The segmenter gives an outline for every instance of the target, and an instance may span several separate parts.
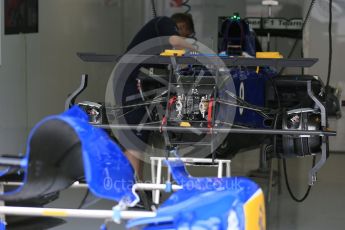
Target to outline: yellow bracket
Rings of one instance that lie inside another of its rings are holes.
[[[159,55],[161,56],[182,56],[187,52],[184,50],[166,50]]]
[[[279,52],[256,52],[256,58],[278,58],[276,59],[280,58],[284,58],[283,57]]]
[[[256,58],[274,58],[279,59],[284,57],[278,52],[256,52]],[[260,69],[259,65],[256,70],[256,73],[259,73]]]
[[[180,125],[180,127],[191,127],[191,124],[188,122],[181,122]]]

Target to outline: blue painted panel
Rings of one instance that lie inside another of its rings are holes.
[[[260,188],[253,182],[245,178],[195,178],[190,176],[186,170],[184,164],[180,161],[175,162],[167,162],[175,181],[179,184],[183,186],[183,189],[171,195],[167,201],[163,203],[157,211],[157,216],[154,218],[143,218],[130,221],[127,226],[128,228],[139,227],[146,229],[228,229],[229,224],[235,229],[245,229],[245,218],[243,206]]]
[[[61,115],[49,116],[38,123],[31,131],[27,143],[27,150],[23,163],[24,176],[23,185],[11,191],[4,193],[4,195],[8,195],[20,192],[27,181],[27,175],[30,152],[30,142],[37,129],[46,122],[52,120],[57,119],[63,121],[72,127],[80,139],[82,147],[82,155],[79,157],[83,157],[85,177],[91,191],[98,197],[118,201],[126,199],[128,204],[134,202],[137,198],[132,192],[132,186],[134,183],[134,171],[129,162],[121,150],[109,137],[103,130],[94,127],[88,123],[88,116],[79,107],[75,106]]]
[[[132,187],[134,183],[134,171],[130,163],[121,150],[109,137],[102,129],[96,128],[88,123],[88,118],[84,112],[76,106],[56,118],[63,120],[72,126],[80,138],[82,145],[85,176],[90,189],[97,197],[119,201],[125,198],[130,203],[135,201],[136,197],[132,192]]]

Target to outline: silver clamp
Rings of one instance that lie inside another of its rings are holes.
[[[65,102],[65,111],[66,111],[74,105],[75,103],[76,98],[87,88],[88,80],[88,76],[87,74],[83,74],[81,77],[81,83],[79,87],[70,95],[68,97]]]
[[[309,185],[314,185],[314,184],[317,180],[317,173],[327,161],[327,150],[328,152],[327,144],[328,146],[327,138],[326,136],[322,136],[321,154],[321,158],[320,159],[317,163],[309,172]],[[322,129],[326,128],[327,125],[326,120],[326,111],[325,107],[312,92],[311,81],[307,81],[307,88],[308,94],[313,101],[315,102],[316,106],[320,109],[321,113],[321,123]]]

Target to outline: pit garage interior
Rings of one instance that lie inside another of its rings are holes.
[[[225,158],[231,161],[231,176],[241,176],[248,177],[260,186],[265,197],[266,228],[254,228],[275,230],[300,229],[344,229],[345,203],[345,93],[344,66],[345,40],[345,3],[341,0],[291,0],[269,1],[273,6],[264,5],[262,0],[192,0],[188,1],[168,0],[20,0],[2,0],[0,6],[1,23],[0,50],[0,139],[0,156],[23,156],[27,150],[27,142],[30,132],[40,120],[53,114],[60,114],[66,110],[66,98],[80,86],[82,74],[88,74],[87,88],[77,97],[76,103],[85,101],[104,102],[109,79],[117,62],[93,62],[83,61],[76,53],[89,53],[122,55],[137,32],[156,15],[169,17],[175,13],[183,13],[188,10],[194,20],[195,36],[199,42],[213,52],[218,53],[219,33],[219,20],[223,17],[257,18],[298,19],[305,24],[302,32],[271,34],[268,40],[267,31],[256,35],[263,51],[277,51],[285,58],[300,60],[302,58],[318,58],[317,62],[310,67],[284,68],[283,75],[317,75],[326,84],[330,70],[330,84],[338,108],[334,114],[327,116],[327,131],[336,131],[336,136],[329,137],[329,155],[327,161],[317,173],[317,179],[303,202],[297,202],[292,199],[285,182],[282,159],[262,160],[262,149],[266,147],[264,142],[254,148],[243,148],[240,152]],[[297,198],[304,197],[310,181],[308,174],[312,166],[313,156],[299,157],[286,158],[286,171],[291,191]],[[99,229],[105,220],[89,218],[70,218],[62,216],[58,219],[63,219],[65,223],[47,228],[43,219],[19,220],[25,223],[14,228],[9,224],[7,229],[51,229],[57,230],[74,229]],[[88,190],[84,187],[72,187],[61,191],[58,198],[44,205],[45,208],[55,208],[78,209],[85,201]],[[29,25],[26,20],[37,20],[36,28],[23,29],[22,25],[14,29],[7,23],[9,10],[14,18],[16,9],[9,8],[17,3],[23,7],[18,9],[18,13],[26,9],[24,24]],[[196,167],[187,167],[190,174],[196,177],[217,177],[217,167],[209,167],[198,163]],[[111,210],[117,203],[104,199],[92,201],[85,209],[96,210]],[[151,172],[149,156],[145,156],[143,181],[151,183]],[[119,223],[108,223],[108,229],[126,229],[126,220]],[[149,137],[152,144],[163,145],[160,132]],[[257,137],[250,134],[241,134],[241,141],[249,142]],[[185,229],[227,229],[218,227],[212,228],[190,228]],[[160,200],[167,199],[169,195],[161,193]],[[321,158],[321,154],[315,156],[317,163]],[[228,226],[228,229],[251,229],[249,228],[237,228]],[[33,15],[31,6],[38,7]],[[263,171],[258,170],[259,166],[264,167]],[[274,2],[280,2],[276,7]],[[231,139],[227,139],[231,145]]]

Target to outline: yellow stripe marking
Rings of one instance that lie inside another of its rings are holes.
[[[46,211],[42,211],[42,215],[45,216],[61,217],[67,217],[68,215],[69,214],[65,211],[49,210],[44,210]]]

